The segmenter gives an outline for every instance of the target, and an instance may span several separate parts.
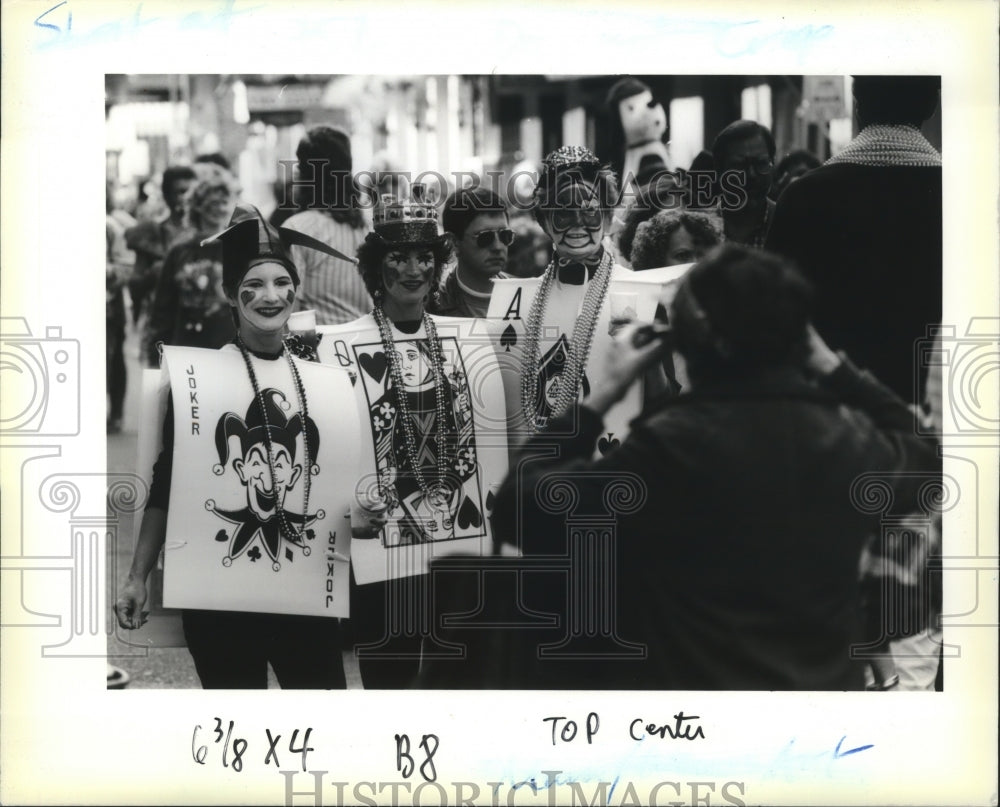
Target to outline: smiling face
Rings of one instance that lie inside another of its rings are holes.
[[[236,290],[236,298],[229,301],[235,306],[239,320],[241,333],[248,331],[258,334],[272,334],[281,332],[290,316],[295,298],[295,287],[290,274],[282,264],[272,261],[267,261],[256,264],[249,269],[240,282]]]
[[[433,250],[427,246],[411,247],[391,247],[382,261],[382,279],[386,301],[390,307],[399,310],[411,310],[418,306],[422,308],[424,299],[430,291],[435,264]]]
[[[602,240],[611,216],[603,210],[594,184],[581,180],[565,182],[557,192],[553,208],[545,212],[544,225],[545,232],[552,240],[555,251],[562,259],[584,260],[600,249]]]
[[[263,443],[258,443],[249,448],[244,458],[235,460],[233,466],[247,490],[247,498],[249,507],[261,521],[266,521],[273,517],[279,504],[283,506],[287,491],[294,487],[302,471],[301,466],[294,464],[287,448],[276,441],[273,445],[274,455],[274,480],[269,469],[266,447]]]

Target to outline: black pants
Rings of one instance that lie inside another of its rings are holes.
[[[346,685],[338,620],[333,618],[188,609],[182,612],[184,635],[204,689],[267,689],[267,663],[271,665],[282,689],[345,689]]]
[[[348,621],[351,643],[357,656],[364,689],[405,689],[415,686],[420,667],[421,641],[426,632],[430,617],[425,605],[426,587],[426,575],[361,585],[357,585],[352,572],[350,593],[351,617]]]
[[[106,387],[110,405],[109,417],[113,420],[120,420],[123,415],[123,408],[126,390],[126,367],[124,355],[125,325],[124,327],[124,308],[120,320],[116,318],[108,318],[106,324]]]

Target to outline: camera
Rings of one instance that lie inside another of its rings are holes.
[[[0,365],[3,393],[0,405],[0,435],[72,436],[80,433],[80,349],[78,340],[63,339],[61,327],[47,327],[45,337],[34,337],[25,318],[15,317],[0,320]]]

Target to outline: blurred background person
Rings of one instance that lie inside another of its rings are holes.
[[[719,198],[726,241],[763,248],[771,222],[775,203],[769,199],[776,145],[769,129],[754,121],[740,120],[726,126],[715,138],[711,151],[720,189]],[[728,172],[742,172],[744,179],[738,183],[726,183],[724,177]]]
[[[138,325],[146,298],[155,290],[166,253],[175,242],[193,234],[187,228],[184,203],[184,197],[196,180],[195,170],[188,166],[170,166],[163,172],[162,185],[162,196],[167,209],[167,215],[159,219],[142,221],[125,232],[126,243],[136,256],[134,268],[128,286],[132,306],[131,317],[134,325]]]
[[[134,254],[127,248],[125,240],[126,225],[129,221],[134,222],[130,215],[116,207],[114,188],[110,182],[106,186],[106,390],[108,398],[108,407],[106,427],[107,433],[114,434],[121,431],[127,382],[124,352],[126,313],[124,290],[135,260]]]
[[[516,237],[510,226],[505,203],[496,193],[482,186],[459,189],[448,197],[442,210],[442,227],[453,237],[456,254],[456,262],[453,270],[446,275],[437,292],[429,301],[428,310],[432,314],[461,317],[486,317],[494,279],[508,277],[505,273],[509,249]]]
[[[366,223],[353,183],[351,145],[348,135],[339,129],[327,126],[318,126],[309,130],[298,144],[293,189],[295,204],[301,209],[285,221],[284,227],[307,234],[346,256],[353,256],[366,237]],[[298,246],[292,246],[293,257],[302,275],[302,287],[297,303],[297,310],[315,309],[317,325],[330,325],[353,321],[372,310],[372,300],[353,262]]]
[[[633,245],[638,227],[661,211],[676,209],[684,206],[683,189],[674,173],[662,172],[647,184],[639,188],[634,201],[627,209],[619,229],[615,237],[615,245],[618,251],[618,260],[624,265],[631,265]]]
[[[778,163],[774,171],[774,180],[769,196],[771,200],[776,202],[785,188],[790,184],[798,179],[809,171],[820,166],[822,162],[811,152],[804,149],[799,149],[786,154]]]
[[[718,216],[707,212],[678,210],[668,210],[657,213],[649,220],[640,224],[636,232],[632,250],[632,268],[637,271],[655,268],[696,262],[723,240],[722,223]]]
[[[151,367],[159,366],[158,343],[196,347],[218,348],[235,337],[235,327],[222,284],[222,260],[221,245],[217,242],[202,245],[203,240],[221,231],[226,225],[236,205],[238,194],[238,184],[229,172],[215,164],[196,164],[197,179],[185,197],[188,225],[193,235],[178,242],[166,254],[150,312],[147,334],[146,356]]]

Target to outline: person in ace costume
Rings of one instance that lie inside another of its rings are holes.
[[[224,567],[262,545],[276,571],[280,566],[278,549],[283,544],[301,546],[305,528],[315,518],[316,502],[310,507],[309,492],[320,435],[311,416],[300,374],[291,356],[315,360],[315,353],[285,332],[300,282],[289,252],[292,243],[332,254],[331,248],[303,234],[268,225],[256,208],[237,207],[227,229],[208,240],[221,244],[223,256],[223,286],[237,331],[236,340],[220,349],[241,353],[255,394],[246,412],[227,412],[218,422],[215,435],[220,473],[230,462],[246,489],[247,507],[238,511],[215,511],[221,519],[237,524],[223,561]],[[283,688],[342,688],[346,686],[340,651],[339,625],[335,618],[219,610],[183,609],[182,616],[185,637],[203,688],[266,688],[269,663]],[[164,425],[163,447],[154,469],[150,495],[128,576],[114,607],[119,624],[124,629],[140,628],[146,620],[147,579],[167,535],[167,514],[173,470],[173,413],[170,405]],[[290,389],[262,388],[256,377],[266,363],[288,363]],[[304,488],[304,507],[297,513],[284,507],[290,490]],[[298,402],[298,411],[286,418],[288,401]],[[230,437],[238,437],[239,451],[230,455]],[[302,452],[297,451],[297,438],[301,438]]]

